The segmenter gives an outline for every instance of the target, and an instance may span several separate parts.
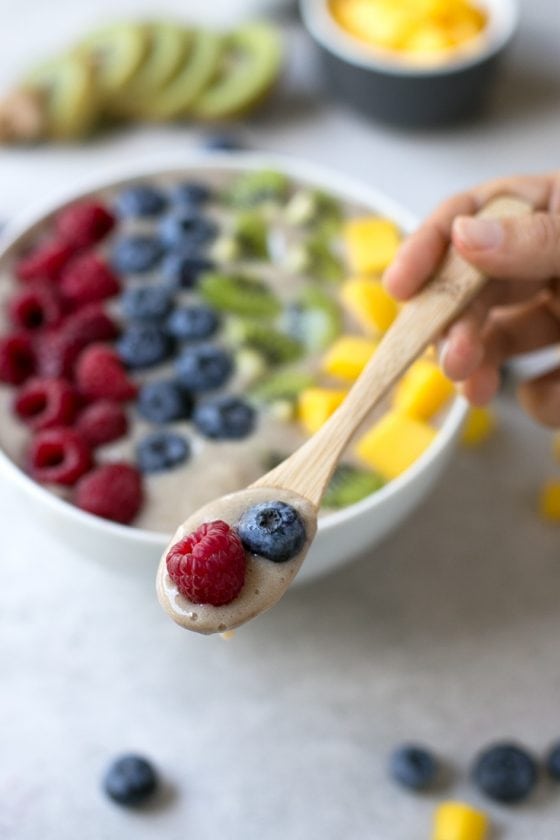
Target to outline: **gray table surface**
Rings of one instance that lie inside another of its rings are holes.
[[[539,484],[547,476],[560,474],[550,455],[550,435],[524,419],[507,398],[499,404],[500,434],[480,450],[459,453],[436,491],[398,533],[367,558],[311,586],[293,591],[278,608],[249,626],[230,643],[185,635],[163,616],[148,585],[85,562],[34,527],[6,485],[0,487],[2,583],[0,590],[0,837],[9,840],[105,840],[134,838],[260,840],[337,840],[346,835],[364,840],[423,840],[429,836],[431,810],[443,795],[483,804],[467,781],[472,754],[493,738],[522,740],[539,755],[560,733],[560,591],[559,530],[539,522],[534,510]],[[302,39],[292,39],[292,61],[282,97],[244,132],[253,146],[309,157],[374,184],[421,215],[447,193],[494,175],[557,168],[560,129],[559,14],[557,0],[524,3],[522,30],[485,119],[460,129],[412,134],[395,132],[316,100],[316,77]],[[38,195],[89,174],[93,166],[155,151],[163,155],[196,144],[197,132],[188,128],[136,129],[101,139],[86,149],[13,150],[0,152],[0,216],[12,215]],[[149,3],[97,0],[94,9],[64,0],[47,5],[39,0],[21,0],[16,4],[1,3],[0,82],[34,53],[57,45],[96,19],[149,7]],[[108,804],[98,790],[98,778],[110,756],[131,748],[153,757],[167,782],[155,808],[132,815]],[[454,768],[446,792],[417,800],[393,788],[385,774],[385,755],[396,742],[411,738],[431,743]],[[491,808],[496,837],[505,840],[555,840],[559,835],[560,792],[543,785],[529,805],[513,809]],[[216,20],[235,13],[234,3],[214,3],[209,11]],[[192,10],[202,19],[199,3],[159,3],[167,10]]]

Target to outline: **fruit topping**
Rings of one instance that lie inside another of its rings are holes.
[[[31,474],[37,481],[48,484],[58,484],[64,486],[71,486],[91,468],[91,454],[88,444],[77,431],[69,428],[52,428],[39,431],[31,443],[27,455],[27,460]]]
[[[111,254],[111,261],[116,270],[122,274],[133,273],[147,273],[157,267],[163,255],[163,248],[159,239],[152,235],[138,234],[122,236],[116,241]]]
[[[119,333],[118,326],[99,304],[93,303],[81,308],[67,317],[64,323],[63,330],[64,334],[71,339],[78,339],[84,347],[93,342],[111,341],[117,337]]]
[[[250,393],[253,398],[259,402],[270,403],[279,400],[295,400],[301,392],[310,387],[313,383],[313,377],[304,371],[297,370],[281,370],[271,373],[267,372],[265,376],[253,386]]]
[[[177,433],[165,431],[159,431],[150,434],[139,441],[136,448],[137,460],[139,468],[143,473],[153,473],[167,471],[180,465],[187,461],[191,452],[189,441],[183,436]]]
[[[194,254],[198,253],[217,236],[218,229],[216,224],[212,219],[202,216],[196,208],[189,208],[163,218],[159,226],[160,237],[166,248]]]
[[[171,253],[166,256],[163,261],[161,271],[165,283],[172,290],[192,289],[196,286],[201,275],[206,272],[214,270],[214,262],[204,257],[187,253]]]
[[[196,406],[193,415],[193,421],[198,431],[207,438],[219,440],[236,440],[245,438],[253,431],[256,421],[256,413],[253,407],[241,397],[227,395],[200,403]]]
[[[243,316],[254,317],[273,317],[279,314],[281,310],[281,305],[275,296],[265,284],[255,278],[244,275],[231,275],[216,273],[208,273],[203,276],[199,283],[199,292],[203,299],[210,305],[219,310]]]
[[[198,341],[210,338],[216,333],[220,325],[220,318],[212,308],[204,305],[191,305],[177,309],[171,314],[166,323],[166,330],[176,340],[182,342]]]
[[[67,243],[75,250],[86,248],[103,240],[115,225],[115,218],[105,206],[96,202],[83,201],[69,206],[60,211],[55,218],[55,228],[60,239]]]
[[[86,253],[77,257],[70,262],[62,272],[60,283],[60,289],[64,298],[76,307],[81,306],[113,297],[120,292],[120,280],[104,261],[94,254]]]
[[[78,400],[75,391],[67,381],[60,379],[35,379],[28,380],[19,392],[14,403],[14,410],[17,416],[35,430],[40,430],[60,426],[66,426],[70,424],[76,415]]]
[[[140,323],[130,323],[116,343],[117,351],[124,364],[133,369],[143,369],[155,366],[169,358],[173,350],[173,341],[158,324],[138,322]]]
[[[142,477],[136,468],[126,463],[119,463],[104,464],[96,468],[82,477],[76,486],[73,498],[74,503],[82,510],[109,520],[123,524],[130,524],[141,509],[144,498]]]
[[[74,250],[67,242],[56,240],[40,244],[16,263],[15,270],[16,276],[21,280],[25,281],[46,279],[52,281],[57,279],[62,269],[74,254]]]
[[[17,334],[0,338],[0,382],[14,385],[18,385],[24,382],[35,372],[37,364],[35,352],[30,338],[26,335]]]
[[[234,207],[241,209],[250,209],[260,204],[270,202],[280,202],[286,197],[288,188],[288,180],[284,174],[271,170],[265,170],[254,172],[249,172],[239,176],[225,192],[225,200]]]
[[[194,403],[192,396],[181,384],[175,381],[170,380],[166,381],[154,381],[144,384],[140,390],[138,402],[138,410],[141,416],[154,423],[167,423],[183,419],[188,419],[191,415]]]
[[[167,208],[167,200],[165,194],[158,188],[148,184],[138,184],[127,188],[121,192],[117,198],[116,205],[119,215],[126,218],[149,217],[159,216]]]
[[[385,483],[382,477],[377,473],[346,464],[341,464],[336,469],[326,490],[322,503],[325,508],[334,509],[340,509],[356,503],[367,497],[381,488]]]
[[[234,367],[232,356],[225,348],[211,344],[198,344],[190,346],[185,346],[174,364],[177,377],[184,387],[194,392],[202,392],[212,390],[223,386],[232,375]]]
[[[51,284],[45,281],[35,281],[28,284],[11,298],[8,309],[10,318],[15,327],[24,331],[32,332],[57,325],[62,316],[62,306],[57,293]]]
[[[277,563],[286,562],[296,556],[302,549],[306,540],[306,530],[304,522],[294,507],[281,501],[262,502],[251,507],[243,514],[237,525],[237,531],[244,547],[249,551]]]
[[[120,358],[111,347],[101,344],[92,344],[82,352],[76,365],[75,377],[79,390],[86,396],[93,399],[108,399],[120,401],[127,401],[132,399],[136,396],[137,388],[135,384],[129,380]]]
[[[138,321],[164,320],[171,310],[173,305],[172,292],[166,286],[152,286],[134,286],[125,290],[120,301],[121,310],[126,319]]]
[[[118,402],[106,399],[102,399],[93,403],[85,408],[79,415],[76,425],[77,430],[92,448],[110,443],[123,438],[128,432],[128,421],[127,416],[122,407]]]

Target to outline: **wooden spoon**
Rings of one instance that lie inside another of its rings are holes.
[[[318,509],[332,474],[350,439],[367,416],[414,361],[466,307],[485,284],[487,278],[465,260],[451,247],[439,270],[427,286],[403,307],[369,362],[341,405],[320,430],[288,458],[249,487],[208,504],[189,517],[179,528],[172,540],[171,545],[191,533],[202,523],[221,519],[235,526],[244,511],[258,502],[275,500],[284,501],[295,507],[306,525],[307,539],[301,551],[286,563],[276,563],[249,553],[245,583],[239,596],[227,606],[197,605],[184,598],[168,575],[166,564],[167,549],[161,560],[157,575],[157,592],[160,603],[173,620],[185,628],[207,634],[232,630],[269,608],[282,596],[303,562],[316,531]],[[493,200],[477,215],[484,218],[495,218],[521,216],[532,212],[532,206],[519,198],[504,196]]]

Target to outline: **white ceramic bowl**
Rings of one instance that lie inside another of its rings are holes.
[[[372,549],[379,541],[400,524],[425,496],[441,474],[452,453],[466,411],[463,399],[457,398],[452,405],[434,442],[421,458],[404,474],[362,502],[321,519],[316,539],[297,580],[308,581],[350,561],[354,557]],[[389,216],[405,231],[410,231],[414,225],[413,217],[389,198],[371,188],[305,162],[279,156],[238,153],[234,155],[187,155],[171,160],[144,160],[126,168],[119,164],[118,170],[102,173],[79,188],[69,190],[26,213],[6,229],[0,252],[0,262],[12,253],[29,230],[62,205],[124,179],[191,167],[243,169],[276,168],[300,181],[331,191],[341,197],[358,202],[375,212]],[[112,523],[86,513],[53,495],[31,479],[0,450],[0,474],[21,497],[21,503],[27,507],[30,521],[39,522],[76,551],[77,556],[100,561],[125,569],[129,573],[153,577],[158,560],[168,541],[167,535]]]

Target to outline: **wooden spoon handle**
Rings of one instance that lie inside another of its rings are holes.
[[[276,486],[297,492],[318,506],[334,469],[351,437],[366,417],[412,363],[466,307],[488,280],[479,270],[464,260],[454,248],[450,247],[445,259],[429,284],[403,307],[366,367],[339,408],[319,431],[285,461],[256,482],[254,486]],[[492,200],[477,215],[483,218],[500,218],[528,215],[533,209],[526,201],[514,197],[504,196]]]

